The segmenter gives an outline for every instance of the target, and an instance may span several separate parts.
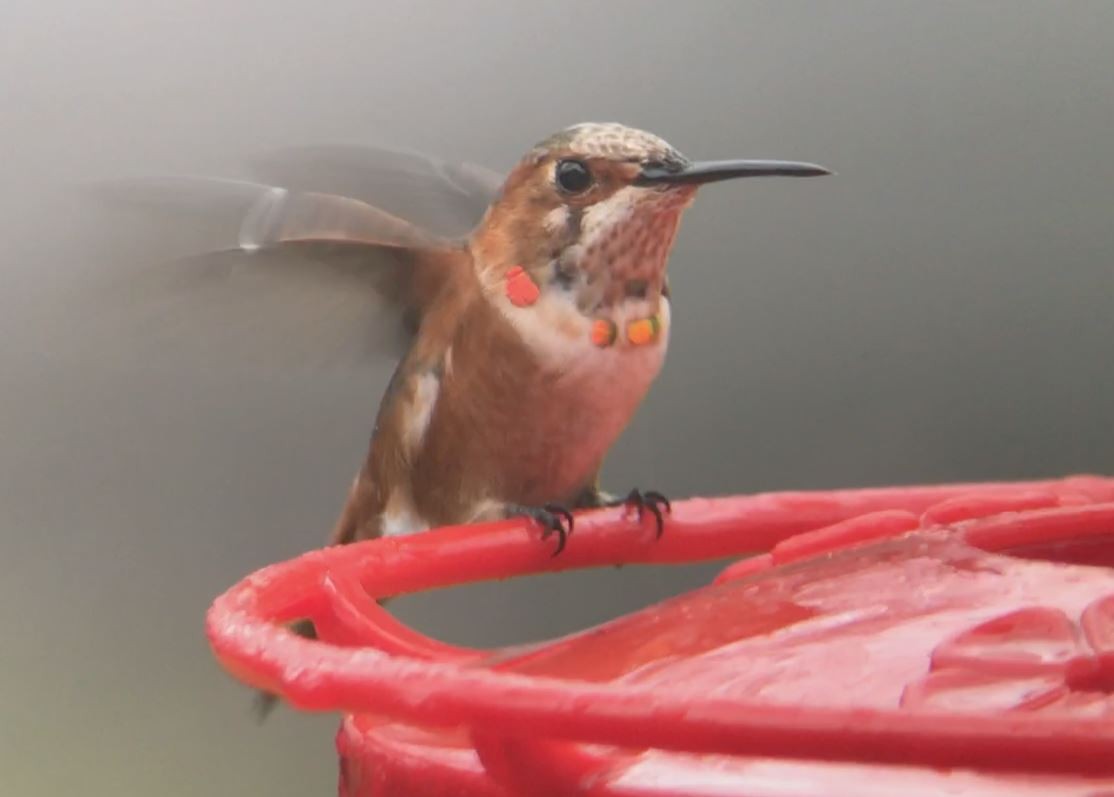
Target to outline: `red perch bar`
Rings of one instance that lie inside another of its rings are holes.
[[[678,502],[658,542],[649,519],[620,508],[579,513],[570,546],[555,559],[527,520],[463,526],[313,552],[250,575],[215,601],[207,617],[208,638],[221,665],[248,684],[277,692],[297,708],[344,713],[338,739],[341,795],[525,795],[815,797],[822,795],[1114,795],[1114,479],[1078,475],[1062,480],[780,493]],[[496,650],[463,649],[428,638],[396,621],[375,599],[468,582],[575,568],[642,563],[675,563],[744,555],[707,586],[586,631],[546,643]],[[282,624],[306,616],[316,623],[319,641],[300,639]]]

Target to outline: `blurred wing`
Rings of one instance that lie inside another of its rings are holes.
[[[334,146],[287,149],[254,163],[254,174],[264,181],[303,191],[321,192],[354,198],[385,210],[444,237],[458,237],[467,234],[478,222],[497,195],[503,180],[502,175],[479,165],[447,163],[418,153],[369,147]]]
[[[392,247],[420,247],[440,245],[444,243],[400,219],[352,198],[314,192],[292,193],[286,188],[268,187],[250,209],[240,228],[238,242],[240,248],[248,252],[288,243],[313,242],[345,243]]]
[[[161,346],[196,348],[197,352],[241,357],[245,363],[283,369],[339,361],[352,366],[374,355],[399,355],[405,348],[422,303],[414,289],[455,277],[462,253],[457,245],[391,214],[353,198],[317,192],[304,192],[247,181],[185,177],[120,181],[104,186],[111,198],[121,201],[136,214],[122,225],[115,219],[105,254],[130,266],[102,284],[125,303],[118,315]]]
[[[160,209],[173,213],[177,224],[202,222],[220,237],[200,238],[192,242],[194,254],[236,248],[249,252],[290,243],[327,243],[396,248],[450,246],[449,237],[436,235],[393,214],[352,197],[313,191],[303,191],[244,180],[183,176],[113,181],[103,185],[105,197],[137,208]]]

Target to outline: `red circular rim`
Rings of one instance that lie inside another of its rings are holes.
[[[467,725],[494,736],[520,735],[682,751],[916,764],[1072,772],[1114,773],[1114,726],[1108,720],[1022,715],[980,716],[886,710],[825,709],[713,698],[698,690],[661,692],[631,684],[595,684],[465,666],[478,652],[445,646],[397,624],[371,598],[490,578],[618,563],[691,561],[768,550],[794,536],[823,527],[832,547],[868,541],[881,535],[880,526],[847,521],[875,512],[890,533],[903,531],[910,518],[893,510],[932,518],[932,508],[950,500],[949,518],[976,517],[982,507],[1013,514],[961,525],[972,543],[1071,527],[1088,533],[1114,529],[1114,502],[1114,490],[1114,480],[1080,477],[1048,482],[772,494],[678,503],[659,543],[648,526],[639,533],[621,509],[578,515],[575,542],[557,559],[551,558],[529,523],[511,522],[463,527],[315,552],[257,572],[221,596],[209,611],[207,633],[221,664],[250,684],[275,691],[300,708],[323,711],[372,712],[425,726]],[[305,616],[374,625],[380,649],[342,647],[301,639],[277,624]],[[1015,513],[1049,497],[1064,505]],[[814,540],[804,547],[810,554],[825,549]]]

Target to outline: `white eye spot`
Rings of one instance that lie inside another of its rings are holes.
[[[561,205],[548,212],[543,219],[543,224],[546,230],[551,233],[557,233],[566,228],[569,216],[567,207]]]
[[[625,187],[606,199],[596,203],[585,211],[581,223],[582,243],[589,246],[605,238],[630,218],[641,197],[642,188]]]

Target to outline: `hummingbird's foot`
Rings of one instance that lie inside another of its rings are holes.
[[[657,491],[649,490],[644,492],[634,487],[626,497],[604,501],[601,505],[609,507],[624,506],[636,509],[640,523],[647,512],[654,517],[656,530],[655,539],[660,539],[664,530],[664,514],[671,514],[671,504],[667,497]]]
[[[553,556],[560,554],[565,547],[568,537],[573,532],[574,522],[572,513],[566,508],[557,504],[547,504],[541,507],[530,507],[518,505],[508,505],[505,510],[506,517],[530,517],[542,527],[542,540],[547,539],[556,533],[558,540]]]

